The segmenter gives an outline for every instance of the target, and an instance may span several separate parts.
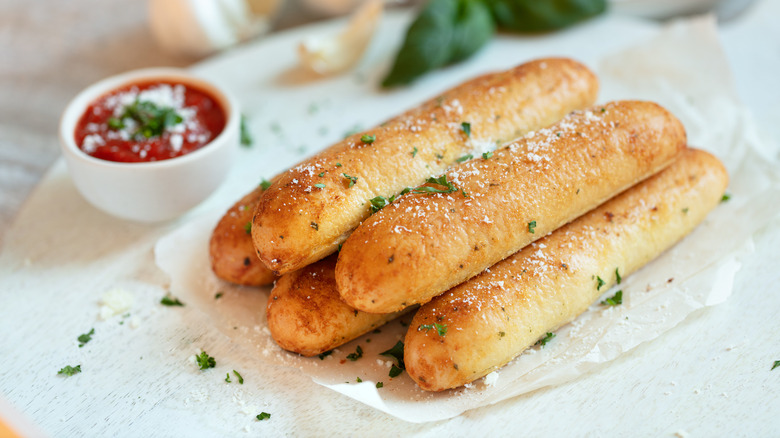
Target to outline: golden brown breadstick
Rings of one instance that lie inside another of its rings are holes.
[[[688,234],[720,201],[728,180],[725,169],[717,159],[703,151],[687,150],[676,162],[660,173],[632,188],[593,211],[524,249],[481,274],[423,305],[413,319],[405,339],[405,370],[423,389],[437,391],[460,386],[481,377],[506,364],[545,334],[574,319],[615,283],[618,275],[625,276],[635,271]]]
[[[574,109],[583,108],[593,103],[597,93],[597,78],[586,67],[572,60],[553,58],[526,63],[508,71],[481,76],[456,87],[408,112],[364,133],[352,135],[282,175],[260,200],[253,221],[252,234],[260,259],[272,270],[278,273],[290,272],[333,253],[355,227],[370,214],[370,200],[378,196],[392,196],[407,187],[423,183],[427,177],[440,173],[464,154],[492,150],[498,142],[508,141],[527,132],[553,123]]]
[[[446,175],[451,186],[434,185],[429,187],[450,193],[419,193],[419,188],[367,219],[343,245],[336,268],[336,278],[341,296],[350,306],[367,312],[386,313],[417,303],[422,303],[477,274],[523,247],[600,204],[621,191],[667,166],[685,148],[686,138],[682,124],[662,107],[650,102],[625,101],[612,103],[569,115],[559,123],[518,140],[495,152],[454,167]]]
[[[404,311],[391,314],[371,314],[355,310],[341,301],[336,286],[334,275],[336,254],[320,261],[280,277],[271,293],[267,306],[267,320],[272,337],[284,349],[307,356],[313,356],[330,350],[352,340],[401,315]]]
[[[246,195],[232,206],[219,221],[212,234],[209,246],[209,256],[213,272],[221,279],[237,284],[251,286],[260,286],[272,283],[276,276],[257,258],[251,235],[251,223],[254,210],[263,191],[263,187],[259,186],[254,190]]]

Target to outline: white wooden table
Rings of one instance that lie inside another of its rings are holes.
[[[193,60],[175,59],[158,52],[141,28],[143,9],[133,5],[110,24],[103,21],[111,8],[98,1],[83,4],[83,15],[32,4],[0,16],[10,28],[0,52],[0,194],[0,285],[0,355],[0,416],[7,422],[21,422],[51,436],[93,436],[380,435],[470,436],[521,434],[531,436],[588,435],[777,436],[780,426],[780,369],[770,371],[773,362],[780,359],[780,320],[776,317],[780,304],[780,217],[755,236],[756,250],[744,260],[731,298],[724,304],[693,314],[675,329],[594,372],[561,386],[549,388],[466,413],[450,420],[423,424],[406,423],[319,386],[293,369],[281,370],[253,359],[206,323],[204,316],[191,308],[171,309],[157,305],[167,280],[153,264],[136,264],[136,259],[150,259],[149,246],[177,225],[153,226],[114,222],[109,218],[97,219],[89,206],[75,194],[59,161],[30,198],[30,193],[57,156],[56,120],[67,100],[86,84],[114,72],[155,64],[188,64]],[[780,144],[780,90],[775,79],[780,67],[780,28],[773,23],[780,12],[780,2],[765,0],[722,29],[720,35],[741,96],[772,143]],[[97,322],[98,298],[111,287],[132,291],[134,298],[132,317]],[[227,387],[217,373],[199,373],[187,359],[201,347],[222,361],[218,371],[240,370],[246,384]],[[86,371],[69,380],[54,375],[59,367],[82,363]],[[75,337],[95,326],[95,340],[79,349]],[[58,215],[58,227],[38,227],[37,220],[44,215]],[[47,208],[63,196],[77,200],[57,212]],[[99,221],[88,233],[74,231],[82,220]],[[120,42],[128,38],[140,39],[139,47],[124,48]],[[253,418],[263,410],[272,414],[271,420],[259,422]],[[21,247],[32,235],[38,243],[34,248]],[[47,15],[60,13],[56,21]]]

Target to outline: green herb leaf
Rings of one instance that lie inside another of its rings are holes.
[[[396,57],[390,72],[381,84],[385,87],[407,84],[428,71],[468,58],[492,38],[495,28],[489,9],[483,2],[471,0],[430,0],[423,8],[419,15],[408,29],[403,44]]]
[[[612,306],[621,305],[622,303],[622,298],[623,292],[622,290],[618,290],[612,297],[608,298],[605,300],[601,301],[601,304],[607,306]]]
[[[312,221],[310,224],[311,228],[312,228],[318,231],[319,227],[318,229],[318,223]]]
[[[432,324],[423,324],[418,327],[418,331],[424,330],[427,331],[435,328],[439,336],[443,337],[446,336],[447,332],[447,328],[446,324],[441,324],[436,323]]]
[[[361,140],[362,142],[367,144],[371,144],[376,141],[376,137],[375,135],[371,135],[365,134],[361,136]]]
[[[79,343],[79,348],[83,347],[84,345],[90,341],[91,341],[91,337],[94,333],[94,328],[92,328],[88,333],[82,334],[77,338],[77,339],[80,344]]]
[[[619,268],[616,268],[615,271],[616,278],[616,282],[618,285],[621,284],[622,280],[622,278],[619,272]]]
[[[226,376],[225,380],[227,383],[231,383],[230,377],[229,373],[226,373]]]
[[[547,332],[545,336],[538,340],[535,345],[540,345],[543,347],[555,337],[556,337],[556,334],[548,332]]]
[[[74,367],[70,366],[66,366],[59,370],[57,374],[59,375],[72,376],[82,371],[80,365],[78,365]]]
[[[721,199],[721,202],[726,202],[731,199],[731,195],[727,193],[724,193]]]
[[[319,354],[318,356],[320,360],[324,360],[325,358],[333,353],[333,350],[329,350]]]
[[[173,297],[169,295],[167,295],[162,298],[160,302],[162,305],[169,306],[184,306],[184,302],[183,304],[178,298]]]
[[[362,379],[359,377],[357,377],[356,380],[357,383],[362,383]]]
[[[461,127],[462,131],[466,134],[466,136],[470,138],[471,132],[471,124],[467,122],[463,122],[461,123]]]
[[[239,384],[243,384],[244,382],[244,380],[242,376],[236,370],[232,370],[232,371],[236,376],[238,379]]]
[[[386,198],[382,196],[378,196],[371,199],[370,202],[371,213],[373,214],[390,204],[390,201]]]
[[[450,193],[454,192],[458,190],[452,183],[447,181],[447,177],[445,173],[438,178],[433,177],[429,177],[426,181],[426,183],[433,184],[446,187],[446,189],[441,189],[434,187],[426,186],[422,186],[412,189],[412,193],[422,194],[431,193]]]
[[[536,220],[532,221],[527,224],[528,230],[529,233],[534,234],[535,232],[535,228],[537,225]]]
[[[271,418],[271,414],[266,412],[262,412],[256,416],[257,420],[261,421],[266,420]]]
[[[183,121],[183,117],[170,107],[161,107],[150,101],[141,101],[136,99],[132,104],[125,106],[122,115],[118,117],[119,123],[115,120],[110,123],[109,127],[117,126],[120,129],[125,127],[124,119],[130,119],[134,121],[138,127],[132,134],[135,139],[147,139],[161,136],[167,127],[175,126]]]
[[[395,360],[399,370],[405,370],[404,358],[404,342],[399,340],[393,347],[385,351],[380,353],[380,355],[391,357]],[[396,377],[392,375],[394,369],[391,369],[391,377]]]
[[[219,292],[215,294],[215,300],[221,298],[224,294],[223,292]]]
[[[418,148],[416,147],[415,146],[411,152],[410,151],[412,158],[416,157],[416,156],[418,152]]]
[[[244,226],[245,233],[248,235],[251,235],[252,225],[252,221],[248,221]]]
[[[606,0],[547,0],[543,1],[533,0],[486,0],[498,26],[504,29],[521,32],[541,32],[550,31],[566,27],[588,18],[598,15],[606,10]]]
[[[348,354],[346,358],[351,361],[356,361],[362,357],[363,356],[363,352],[362,348],[358,345],[355,353]]]
[[[473,158],[473,156],[472,154],[468,154],[456,159],[456,162],[461,163],[465,161],[467,161]]]
[[[393,378],[399,376],[403,371],[403,369],[398,367],[394,364],[393,364],[391,368],[389,373],[389,377]]]
[[[383,382],[377,382],[375,386],[376,386],[377,389],[383,388]]]
[[[600,290],[601,287],[605,285],[605,281],[598,276],[596,276],[597,284],[597,290]]]
[[[204,350],[198,355],[196,356],[196,360],[200,370],[205,370],[209,368],[213,368],[216,366],[216,362],[215,358],[211,357]]]
[[[358,179],[357,177],[351,176],[345,173],[342,173],[343,177],[349,180],[349,182],[348,187],[350,188],[355,185]]]
[[[272,183],[264,179],[263,179],[260,184],[260,186],[262,189],[262,191],[265,191],[269,189]]]
[[[774,361],[774,363],[771,369],[770,370],[770,371],[776,369],[774,368],[780,367],[780,360],[776,360],[778,361]]]
[[[489,151],[482,154],[482,158],[486,160],[491,158],[493,156],[493,152]]]
[[[251,133],[248,128],[246,122],[246,117],[242,113],[240,121],[240,141],[241,145],[247,147],[253,145],[253,139]]]

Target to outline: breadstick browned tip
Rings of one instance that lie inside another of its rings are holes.
[[[256,251],[250,234],[251,228],[252,215],[263,191],[262,187],[258,187],[243,197],[227,210],[216,226],[212,233],[209,244],[209,257],[212,270],[218,278],[235,284],[249,286],[261,286],[271,284],[276,276],[257,258]]]
[[[334,275],[336,260],[336,254],[296,271],[281,276],[274,286],[266,307],[268,326],[272,336],[279,346],[286,350],[306,356],[314,356],[328,351],[354,339],[372,330],[401,315],[403,312],[391,314],[370,314],[358,311],[348,306],[341,300],[337,290]]]

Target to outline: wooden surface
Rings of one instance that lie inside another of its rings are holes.
[[[84,0],[77,2],[0,2],[0,117],[0,273],[1,354],[12,361],[0,368],[0,396],[14,407],[0,410],[2,417],[14,411],[53,436],[124,436],[381,435],[460,436],[519,433],[530,436],[590,435],[701,436],[774,436],[780,428],[780,369],[769,372],[773,362],[780,359],[780,320],[775,316],[780,305],[780,270],[777,263],[780,245],[780,218],[755,235],[756,251],[744,259],[731,299],[725,304],[696,313],[662,337],[577,380],[472,411],[450,420],[423,424],[408,424],[319,386],[293,369],[279,369],[255,361],[216,330],[205,325],[204,317],[192,308],[172,309],[157,306],[167,280],[151,262],[150,249],[155,240],[178,225],[152,226],[117,222],[98,214],[77,195],[61,162],[51,169],[40,187],[34,188],[59,155],[56,137],[57,120],[65,104],[81,88],[108,74],[151,65],[187,65],[194,60],[175,58],[158,51],[144,27],[144,2],[124,2],[123,14],[114,14],[116,3]],[[776,75],[780,67],[780,31],[772,21],[780,11],[778,2],[764,0],[719,33],[741,98],[753,111],[769,143],[779,144]],[[127,320],[96,321],[98,299],[112,287],[133,291],[134,315]],[[217,358],[232,358],[208,374],[197,371],[188,358],[201,347]],[[218,372],[240,370],[247,383],[226,390]],[[72,379],[51,378],[58,368],[82,362],[85,372]],[[100,326],[94,340],[79,350],[74,336]],[[39,227],[42,215],[57,216],[56,227]],[[62,198],[75,200],[54,213],[48,208]],[[253,420],[261,410],[273,414],[268,423]],[[78,227],[85,220],[96,225],[86,233]]]

